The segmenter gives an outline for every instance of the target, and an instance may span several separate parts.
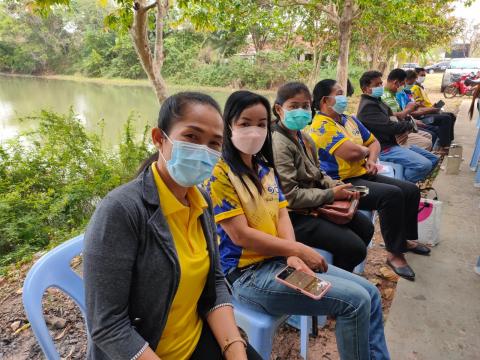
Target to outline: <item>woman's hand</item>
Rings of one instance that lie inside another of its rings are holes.
[[[370,175],[375,175],[378,173],[378,169],[375,162],[371,160],[367,160],[366,164],[365,165],[367,172]]]
[[[324,258],[316,251],[312,248],[308,246],[298,242],[296,244],[297,247],[296,256],[293,256],[298,258],[307,265],[309,269],[319,272],[326,272],[328,269],[328,265]],[[289,256],[288,259],[292,257],[292,256]]]
[[[356,192],[348,190],[350,188],[352,188],[352,184],[348,183],[346,184],[338,185],[332,188],[334,195],[334,200],[344,200],[348,199],[355,198],[355,194]]]
[[[287,262],[288,266],[292,267],[297,270],[300,271],[304,272],[313,276],[316,274],[304,263],[304,261],[299,258],[295,256],[291,256],[287,258]]]
[[[227,360],[248,360],[245,347],[243,343],[241,342],[236,342],[229,346],[229,347],[225,352],[223,357]]]
[[[427,125],[423,123],[423,122],[419,120],[415,120],[415,122],[417,125],[417,127],[421,128],[425,128]]]

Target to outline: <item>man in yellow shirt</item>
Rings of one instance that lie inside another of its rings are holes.
[[[414,100],[422,106],[415,112],[410,115],[421,121],[427,126],[427,129],[435,131],[438,136],[437,144],[433,148],[440,153],[446,153],[445,148],[449,147],[454,138],[454,128],[456,117],[453,113],[445,112],[433,105],[423,85],[426,78],[426,72],[424,68],[416,68],[414,72],[407,72],[406,87],[408,89],[412,92]]]

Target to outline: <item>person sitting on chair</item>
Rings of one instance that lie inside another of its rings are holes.
[[[112,191],[100,202],[86,230],[84,252],[84,272],[87,325],[89,330],[87,359],[94,360],[123,359],[153,360],[218,360],[224,359],[261,360],[260,355],[242,339],[235,321],[232,303],[219,262],[219,252],[211,202],[207,194],[197,186],[210,176],[219,157],[223,139],[223,124],[219,106],[209,95],[188,92],[174,95],[166,99],[161,106],[157,126],[152,129],[152,140],[158,151],[144,162],[136,178]]]
[[[417,220],[420,192],[417,186],[407,181],[403,181],[377,174],[377,163],[380,145],[374,135],[355,117],[344,114],[348,103],[348,98],[344,96],[344,92],[335,80],[327,79],[320,82],[314,87],[312,109],[316,114],[308,132],[315,144],[320,162],[321,169],[334,179],[338,179],[356,186],[366,186],[369,190],[368,194],[360,198],[359,209],[368,211],[377,210],[379,215],[382,235],[388,252],[387,263],[398,275],[410,280],[415,279],[415,274],[408,264],[404,256],[404,252],[409,251],[422,255],[428,255],[430,250],[418,242],[418,227]]]
[[[433,103],[431,102],[423,85],[427,75],[425,68],[416,68],[415,71],[417,78],[411,89],[415,101],[420,104],[419,112],[412,115],[427,125],[437,126],[438,130],[439,140],[438,145],[433,149],[443,155],[448,153],[448,148],[454,139],[454,129],[456,117],[452,112],[445,112],[440,108],[435,107]],[[407,80],[407,84],[413,84],[411,79]]]
[[[360,79],[360,85],[363,92],[358,109],[357,117],[375,136],[381,144],[380,160],[389,162],[398,163],[404,167],[404,176],[406,180],[414,183],[425,180],[432,170],[438,161],[438,158],[429,152],[416,146],[404,147],[408,138],[408,134],[414,130],[416,124],[412,121],[399,121],[388,105],[383,102],[381,98],[384,93],[382,74],[377,71],[369,71],[364,73]]]
[[[326,218],[305,214],[305,210],[319,207],[330,204],[337,200],[347,200],[359,197],[357,193],[348,190],[352,185],[343,183],[339,180],[334,180],[321,171],[317,153],[313,141],[309,135],[301,132],[312,120],[311,104],[312,100],[309,89],[303,83],[291,82],[280,87],[277,92],[277,96],[273,109],[276,121],[272,138],[275,164],[281,185],[289,204],[289,215],[292,222],[297,240],[312,247],[322,249],[332,253],[334,265],[351,272],[360,263],[365,259],[368,247],[374,232],[374,227],[370,218],[358,211],[348,223],[340,225],[331,221]]]
[[[224,108],[224,142],[221,159],[216,165],[211,178],[206,187],[212,198],[220,245],[221,263],[235,298],[239,301],[274,315],[332,315],[336,317],[336,327],[337,345],[341,359],[356,359],[360,360],[379,359],[390,360],[384,334],[381,299],[378,289],[366,279],[326,263],[324,258],[313,248],[296,241],[295,233],[286,208],[288,204],[284,196],[275,171],[271,135],[271,108],[267,99],[260,95],[247,91],[237,91],[230,95]],[[279,282],[276,277],[287,265],[301,272],[327,280],[332,284],[326,295],[317,300]]]
[[[397,95],[403,91],[405,84],[406,72],[402,69],[394,69],[389,73],[384,93],[382,96],[382,101],[390,107],[394,115],[400,121],[410,118],[411,114],[418,108],[418,104],[414,102],[408,102],[402,109],[398,102]],[[413,132],[409,133],[405,146],[409,148],[412,146],[417,146],[425,150],[430,151],[432,148],[432,135],[429,133],[422,130],[425,126],[420,120],[415,120],[418,127],[418,132]],[[432,155],[432,159],[437,158]]]

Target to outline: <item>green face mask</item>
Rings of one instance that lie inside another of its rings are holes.
[[[411,89],[413,86],[413,84],[406,84],[404,88],[407,90],[411,90]]]

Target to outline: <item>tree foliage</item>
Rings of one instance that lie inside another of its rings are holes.
[[[38,123],[38,129],[33,132],[21,134],[16,138],[0,145],[0,234],[0,267],[22,258],[24,255],[50,245],[55,245],[75,234],[82,232],[92,213],[96,204],[107,192],[132,178],[138,165],[149,153],[146,143],[146,133],[139,141],[135,140],[132,124],[135,119],[132,115],[125,125],[120,148],[116,151],[104,149],[101,145],[101,139],[88,133],[72,111],[64,115],[46,111],[42,111],[31,118]]]
[[[459,23],[450,15],[452,0],[415,1],[403,0],[182,0],[175,1],[149,0],[104,2],[101,6],[93,0],[4,0],[0,5],[0,71],[38,74],[43,73],[81,73],[88,76],[122,77],[133,78],[149,77],[160,101],[167,95],[165,78],[175,82],[208,85],[272,86],[293,73],[296,79],[308,81],[311,85],[321,77],[322,70],[337,63],[337,77],[342,83],[346,81],[349,63],[362,64],[367,67],[385,70],[400,54],[415,55],[427,53],[432,47],[447,46],[458,33]],[[299,71],[289,71],[276,61],[280,53],[287,65]],[[277,68],[277,72],[257,71],[260,66]],[[304,65],[297,62],[304,52],[310,56]],[[238,53],[249,53],[248,57],[237,57]],[[272,79],[264,79],[267,73],[272,75]],[[258,81],[250,81],[257,76]]]

